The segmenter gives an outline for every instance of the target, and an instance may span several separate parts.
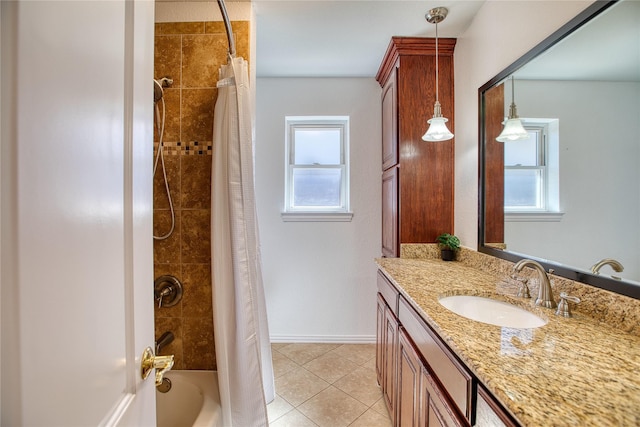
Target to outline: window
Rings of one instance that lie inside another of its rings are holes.
[[[287,221],[349,221],[353,215],[349,212],[349,164],[348,160],[349,146],[349,117],[286,117],[286,167],[285,190],[285,211],[282,218]]]
[[[504,202],[505,216],[507,220],[557,220],[561,217],[559,210],[559,127],[557,119],[522,119],[524,127],[529,132],[529,139],[504,144],[505,181]]]

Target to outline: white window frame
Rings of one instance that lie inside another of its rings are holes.
[[[505,207],[505,221],[514,222],[553,222],[560,221],[564,213],[560,211],[559,188],[559,119],[521,118],[525,130],[538,132],[538,166],[505,166],[505,170],[527,170],[536,169],[540,170],[540,206],[536,208]],[[517,144],[517,141],[507,143]]]
[[[285,204],[281,217],[285,221],[351,221],[353,214],[350,210],[350,187],[349,146],[349,116],[286,116],[285,121]],[[294,206],[294,171],[304,169],[315,169],[317,168],[339,169],[341,171],[340,206],[336,207],[310,206]],[[295,133],[297,129],[340,130],[340,163],[331,165],[301,165],[295,164]]]

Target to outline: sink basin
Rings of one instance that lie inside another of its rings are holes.
[[[536,328],[545,325],[547,321],[536,315],[528,311],[511,304],[485,297],[465,295],[456,295],[439,298],[439,301],[444,307],[457,314],[472,320],[499,326],[514,328]]]

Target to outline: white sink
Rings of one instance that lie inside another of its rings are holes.
[[[536,315],[528,311],[508,303],[484,297],[465,295],[456,295],[439,298],[439,301],[441,305],[457,314],[472,320],[499,326],[514,328],[536,328],[545,325],[547,321]]]

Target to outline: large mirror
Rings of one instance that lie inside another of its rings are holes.
[[[479,251],[512,261],[524,258],[533,258],[559,275],[640,299],[640,1],[626,0],[615,2],[598,1],[570,22],[479,89],[480,119],[480,178]],[[509,115],[512,102],[517,106],[517,112],[526,131],[519,140],[498,142],[505,118]]]

